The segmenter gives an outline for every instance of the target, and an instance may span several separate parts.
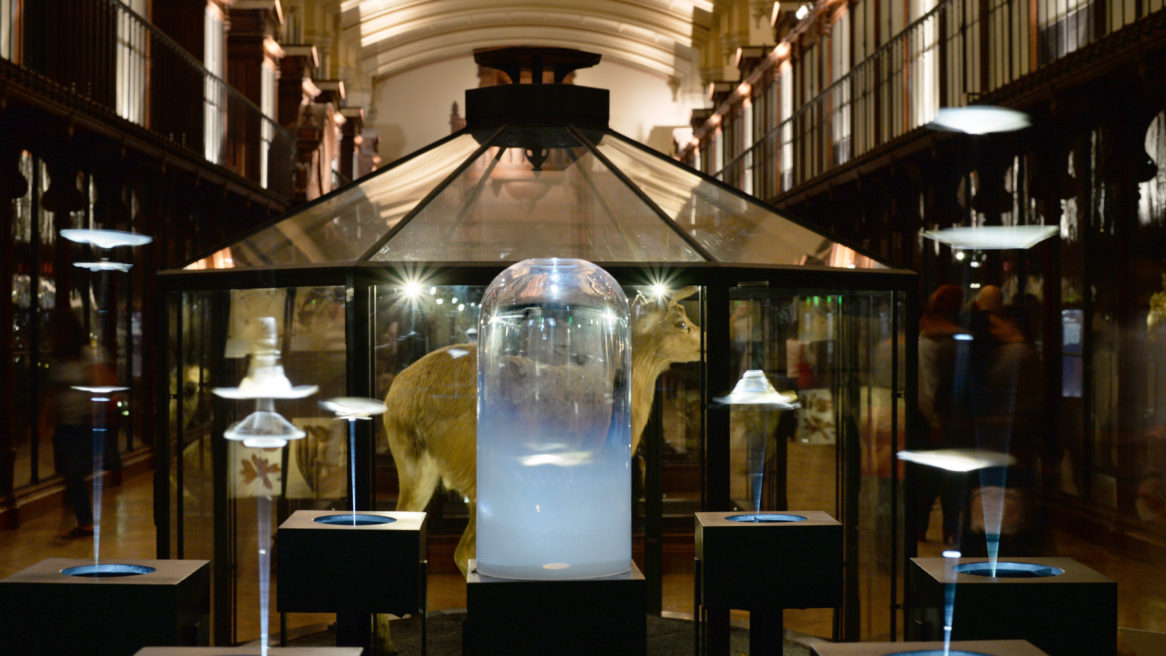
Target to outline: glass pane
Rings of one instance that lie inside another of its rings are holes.
[[[215,522],[224,523],[232,533],[230,564],[233,578],[232,642],[248,641],[258,636],[256,497],[272,495],[279,510],[347,508],[347,432],[343,423],[318,405],[322,399],[347,395],[344,305],[345,291],[341,286],[184,293],[181,319],[176,320],[182,340],[171,345],[179,364],[171,373],[171,390],[182,390],[170,407],[176,476],[171,501],[181,524],[174,553],[189,558],[210,558],[214,551]],[[222,437],[227,426],[255,411],[255,401],[227,401],[211,396],[211,387],[236,387],[248,371],[248,354],[258,317],[275,317],[284,371],[293,385],[319,385],[319,391],[308,398],[276,401],[276,411],[308,434],[283,448],[265,449],[246,447]],[[213,465],[216,454],[225,454],[229,516],[215,518]],[[289,614],[289,626],[296,628],[325,622],[325,615]],[[273,530],[285,516],[272,516]]]
[[[213,269],[352,262],[367,250],[475,150],[479,145],[472,136],[465,133],[438,147],[417,154],[355,184],[340,190],[297,213],[187,267],[191,269]]]
[[[1166,180],[1155,177],[1139,185],[1139,220],[1133,238],[1135,270],[1145,272],[1126,279],[1134,281],[1133,298],[1146,299],[1133,317],[1128,317],[1138,329],[1127,327],[1123,332],[1127,362],[1132,360],[1145,367],[1145,374],[1127,365],[1121,387],[1124,408],[1146,408],[1131,425],[1136,431],[1135,435],[1124,437],[1118,453],[1119,480],[1131,481],[1120,486],[1118,507],[1125,510],[1131,519],[1161,535],[1166,523],[1163,502],[1166,498],[1166,477],[1163,473],[1166,451],[1166,367],[1166,333],[1163,329],[1163,320],[1166,316],[1166,267],[1160,246],[1166,234]],[[1144,149],[1159,163],[1166,161],[1166,112],[1158,112],[1144,138]],[[1139,330],[1144,311],[1146,331]]]
[[[25,151],[20,157],[20,170],[29,184],[29,190],[24,196],[13,201],[13,219],[12,232],[13,248],[11,290],[13,318],[12,332],[13,340],[13,381],[35,381],[35,359],[32,350],[36,296],[33,292],[33,273],[36,269],[32,200],[34,177],[33,158]],[[17,412],[9,420],[15,454],[13,486],[19,488],[32,482],[31,441],[36,422],[25,413]],[[12,388],[14,395],[13,408],[34,408],[33,397],[35,386],[14,384]]]
[[[798,403],[793,409],[736,404],[730,408],[730,489],[735,507],[742,511],[824,511],[841,522],[854,524],[857,540],[847,546],[858,587],[851,589],[845,603],[856,606],[860,624],[856,629],[863,640],[889,640],[892,584],[901,600],[901,582],[891,580],[892,562],[903,557],[901,469],[895,466],[895,453],[902,448],[906,425],[906,410],[900,396],[905,384],[905,339],[900,306],[893,303],[891,293],[835,293],[812,290],[772,289],[763,283],[734,287],[730,299],[731,366],[736,377],[750,370],[761,370],[777,391]],[[786,610],[785,625],[806,634],[829,638],[833,631],[833,612],[828,609]],[[893,501],[896,489],[900,492],[897,506]]]
[[[380,261],[516,261],[532,257],[573,257],[598,262],[701,262],[697,252],[565,129],[547,129],[536,133],[542,143],[554,143],[551,148],[491,147],[396,234],[372,259]],[[499,143],[513,143],[530,133],[506,133],[500,136]]]
[[[175,519],[173,534],[172,555],[179,558],[210,559],[214,557],[213,534],[213,448],[211,380],[212,363],[222,362],[214,354],[214,324],[223,320],[220,315],[222,303],[215,304],[215,297],[223,297],[226,293],[187,293],[171,297],[182,300],[174,306],[181,316],[172,316],[173,326],[171,350],[175,356],[169,382],[171,391],[179,396],[169,401],[173,482],[171,501]],[[238,367],[232,367],[224,376],[233,375]]]
[[[476,358],[459,359],[476,352],[478,305],[485,287],[460,285],[425,285],[407,286],[403,283],[377,285],[374,333],[374,373],[377,398],[385,399],[398,376],[428,353],[448,346],[453,368],[438,374],[403,380],[394,391],[395,398],[415,397],[423,401],[408,406],[414,414],[404,417],[399,407],[390,403],[391,411],[376,421],[376,446],[377,508],[395,510],[403,492],[408,509],[425,509],[424,500],[439,481],[421,481],[398,477],[399,468],[393,458],[409,451],[405,442],[389,438],[385,428],[386,422],[404,424],[442,421],[453,427],[443,434],[469,440],[471,451],[477,435],[456,430],[473,431],[476,425]],[[460,536],[466,525],[468,510],[461,494],[440,486],[429,504],[428,533],[433,536]],[[432,558],[431,571],[437,573],[456,572],[451,558]],[[432,370],[430,360],[411,369],[412,376]],[[410,505],[409,498],[415,499],[420,508]],[[404,437],[396,431],[394,437]]]
[[[834,393],[839,402],[838,420],[844,427],[852,421],[858,426],[860,489],[844,491],[843,507],[853,504],[858,519],[857,556],[860,633],[863,640],[897,640],[902,633],[890,634],[892,609],[905,598],[901,569],[906,547],[904,528],[905,508],[903,488],[904,468],[895,455],[906,446],[907,409],[903,399],[907,379],[905,321],[901,293],[897,298],[891,293],[860,293],[834,297],[837,345]],[[846,429],[840,430],[839,446],[845,449]],[[845,470],[855,463],[846,460],[840,475],[848,477]]]
[[[38,348],[33,357],[40,368],[41,380],[45,385],[38,387],[41,404],[47,403],[47,379],[53,358],[51,336],[53,311],[59,301],[65,304],[65,299],[58,299],[59,284],[67,280],[66,275],[57,265],[58,261],[68,261],[57,257],[58,242],[54,214],[39,206],[36,217],[39,240],[39,259],[36,265],[39,269],[38,281],[33,291],[35,298],[35,317]],[[45,480],[61,469],[55,461],[53,445],[53,431],[41,429],[38,436],[37,455],[37,467],[34,473],[35,480]],[[38,162],[39,174],[40,197],[43,198],[51,183],[48,173],[48,167],[42,162]],[[61,227],[72,227],[66,215],[60,220]],[[60,285],[61,291],[68,288],[64,285]],[[54,422],[49,422],[50,429]]]
[[[654,522],[647,516],[653,500],[659,503],[663,580],[662,611],[691,613],[692,561],[675,558],[671,552],[673,542],[688,536],[690,546],[694,514],[701,509],[701,461],[704,421],[698,344],[685,339],[673,340],[691,334],[679,325],[683,317],[692,323],[691,335],[698,335],[703,289],[692,287],[675,290],[657,303],[649,286],[625,287],[628,298],[633,300],[633,389],[654,390],[654,398],[633,394],[633,434],[639,424],[635,418],[642,417],[643,425],[632,461],[633,521],[633,552],[645,551],[645,558],[636,560],[642,570],[646,570],[647,555],[653,546],[646,529]],[[659,443],[659,499],[649,499],[651,448]],[[652,360],[660,361],[664,368],[653,380]],[[650,416],[656,404],[661,409],[658,423]]]
[[[733,287],[730,304],[731,368],[736,379],[749,370],[761,370],[774,388],[799,406],[792,409],[754,405],[730,406],[730,491],[736,508],[746,512],[821,510],[840,520],[836,503],[837,438],[834,426],[834,377],[836,344],[831,326],[835,312],[813,312],[836,304],[833,297],[773,289],[762,284]],[[832,611],[825,609],[786,611],[786,626],[799,632],[822,637],[832,636]]]
[[[847,268],[884,268],[881,264],[798,223],[717,185],[667,158],[650,154],[610,133],[596,147],[649,196],[675,223],[709,251],[719,262],[741,264],[817,265]]]

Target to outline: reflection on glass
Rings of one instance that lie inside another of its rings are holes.
[[[472,136],[464,134],[429,150],[418,153],[329,196],[297,213],[187,267],[191,269],[260,267],[299,264],[352,262],[370,248],[416,206],[439,182],[447,176],[479,146]]]
[[[993,467],[1005,467],[1016,463],[1016,458],[1010,454],[978,449],[935,449],[922,451],[900,451],[897,455],[898,459],[941,469],[952,472],[968,472]]]
[[[1018,131],[1031,126],[1031,118],[1023,112],[998,106],[980,105],[971,105],[962,107],[939,108],[929,127],[941,130],[959,132],[975,135]]]
[[[379,261],[511,261],[543,256],[574,257],[599,262],[676,261],[701,262],[699,254],[591,152],[564,128],[547,128],[539,132],[541,140],[554,145],[537,152],[517,147],[492,146],[392,237],[372,259]],[[510,144],[522,134],[506,132],[495,143]]]
[[[822,237],[820,233],[711,182],[665,158],[651,154],[615,135],[608,135],[597,146],[598,150],[645,192],[679,229],[684,230],[721,262],[743,264],[816,265],[843,268],[884,268],[881,264],[838,243]]]
[[[1016,225],[1014,226],[959,226],[924,232],[923,236],[948,245],[954,249],[975,250],[988,250],[1027,249],[1057,234],[1060,229],[1056,226],[1030,225]]]

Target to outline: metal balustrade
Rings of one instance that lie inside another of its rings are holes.
[[[1091,2],[1083,0],[944,0],[905,28],[810,101],[794,109],[790,117],[759,137],[744,151],[734,154],[715,175],[722,181],[743,189],[747,179],[755,196],[773,198],[925,126],[939,108],[972,105],[977,98],[996,91],[1053,62],[1163,8],[1163,0],[1139,2]],[[777,84],[786,84],[786,74],[772,76]],[[734,112],[725,112],[725,123],[733,121]],[[795,79],[802,69],[793,67]]]
[[[291,134],[263,112],[253,102],[206,69],[196,58],[119,0],[40,0],[23,3],[22,13],[14,11],[11,0],[0,0],[0,56],[28,70],[43,76],[88,108],[95,106],[153,133],[185,153],[229,170],[285,198],[290,196],[295,143]]]

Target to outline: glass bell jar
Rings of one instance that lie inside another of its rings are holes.
[[[618,282],[603,269],[583,259],[526,259],[504,270],[485,291],[479,317],[477,475],[478,512],[477,563],[479,572],[488,576],[524,579],[571,579],[601,577],[629,571],[631,541],[631,412],[629,303]]]

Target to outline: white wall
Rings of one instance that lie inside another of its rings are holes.
[[[672,130],[676,127],[688,125],[692,105],[686,101],[686,90],[678,89],[675,102],[667,80],[616,62],[603,61],[595,67],[577,71],[575,83],[579,85],[609,89],[611,101],[609,125],[612,129],[667,154],[672,152]]]
[[[470,55],[459,58],[424,66],[402,74],[375,80],[373,93],[374,105],[370,121],[380,134],[379,153],[386,164],[449,134],[449,116],[451,104],[456,101],[464,117],[464,90],[478,86],[477,68]],[[616,62],[602,61],[598,66],[577,71],[575,84],[609,89],[611,100],[610,126],[615,130],[665,153],[671,153],[671,134],[674,127],[688,125],[693,94],[691,89],[679,89],[675,101],[667,80]]]
[[[451,105],[455,100],[463,117],[465,109],[464,90],[478,87],[477,66],[468,54],[463,58],[448,60],[428,65],[394,76],[375,80],[373,88],[374,104],[370,122],[379,134],[378,153],[386,164],[448,135]]]

